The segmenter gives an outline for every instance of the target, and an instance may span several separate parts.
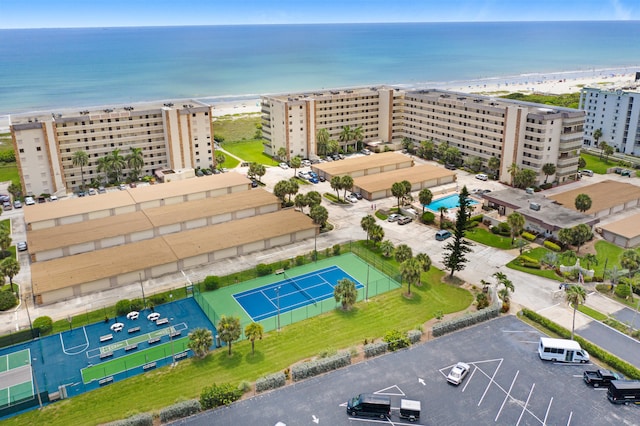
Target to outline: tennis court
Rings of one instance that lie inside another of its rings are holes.
[[[32,377],[30,352],[28,348],[19,351],[6,354],[0,356],[0,407],[4,407],[13,405],[28,399],[32,399],[35,395]]]
[[[315,305],[319,302],[334,297],[334,288],[341,279],[348,279],[355,283],[357,289],[361,289],[365,286],[337,266],[333,266],[293,277],[287,276],[285,271],[281,273],[285,280],[232,295],[234,298],[254,321],[260,321],[274,316],[280,313],[287,312],[311,304]]]

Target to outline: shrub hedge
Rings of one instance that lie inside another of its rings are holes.
[[[612,368],[618,371],[629,378],[638,380],[640,377],[640,370],[628,363],[616,357],[608,352],[579,336],[574,336],[574,339],[592,356],[597,358]],[[531,320],[539,324],[563,338],[568,339],[571,335],[570,331],[556,323],[544,317],[533,311],[526,309],[522,309],[522,314]]]
[[[422,331],[420,330],[411,330],[407,332],[407,336],[411,344],[415,344],[419,342],[422,336]]]
[[[433,224],[435,220],[435,214],[429,211],[425,211],[422,215],[421,219],[423,223],[428,224]]]
[[[0,311],[5,311],[17,305],[17,299],[13,292],[11,291],[0,291]]]
[[[242,395],[242,390],[235,386],[229,383],[224,383],[219,385],[215,383],[211,386],[203,388],[201,393],[200,402],[202,409],[208,409],[224,405],[229,405],[240,398]]]
[[[298,381],[346,366],[351,364],[351,354],[347,352],[341,352],[334,356],[310,361],[294,366],[291,371],[293,381]]]
[[[403,333],[397,330],[390,330],[385,333],[383,340],[388,343],[388,350],[393,351],[400,349],[410,346],[410,342],[407,336],[407,333]]]
[[[35,319],[33,323],[33,327],[39,329],[41,335],[45,335],[50,333],[51,332],[53,327],[53,323],[52,319],[48,316],[43,316]]]
[[[137,414],[128,418],[121,420],[113,422],[107,424],[107,426],[153,426],[153,418],[151,414],[145,413]]]
[[[499,316],[501,306],[494,306],[490,308],[481,310],[459,318],[434,325],[432,329],[432,333],[434,337],[438,337],[465,327],[479,323]]]
[[[258,379],[256,382],[256,392],[262,392],[268,390],[273,389],[284,386],[286,382],[286,377],[283,372],[279,372]]]
[[[561,251],[561,247],[558,245],[550,241],[545,241],[544,243],[544,247],[555,252],[559,252]]]
[[[268,275],[272,273],[272,267],[269,265],[261,263],[256,266],[256,271],[258,276],[264,276]]]
[[[115,306],[116,311],[116,315],[121,316],[126,315],[129,311],[130,313],[131,301],[128,299],[122,299],[117,302]]]
[[[532,242],[533,241],[537,238],[536,237],[535,235],[525,231],[521,233],[521,237],[527,240]]]
[[[166,423],[176,419],[178,419],[190,416],[200,412],[201,408],[199,400],[187,400],[172,405],[165,408],[161,410],[159,415],[161,423]]]
[[[204,284],[206,292],[207,291],[212,291],[218,289],[220,285],[220,278],[217,276],[207,276],[204,280]]]
[[[380,355],[386,353],[388,345],[387,342],[382,341],[382,342],[371,343],[364,346],[364,354],[366,358],[368,358]]]

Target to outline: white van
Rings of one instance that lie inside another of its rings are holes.
[[[592,170],[586,169],[581,170],[581,176],[587,176],[591,177],[595,174],[594,173]]]
[[[541,337],[540,340],[538,350],[540,359],[556,362],[576,362],[585,363],[589,362],[589,356],[588,352],[582,349],[578,342],[572,340]]]

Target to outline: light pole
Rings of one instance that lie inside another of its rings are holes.
[[[142,280],[142,276],[140,272],[139,273],[140,283],[142,295],[143,301],[143,309],[146,308],[146,301],[143,284]]]
[[[171,347],[171,357],[172,355],[171,361],[172,361],[170,365],[171,365],[172,369],[175,365],[175,358],[174,353],[173,338],[172,321],[175,319],[171,318],[170,317],[169,324],[169,331]]]
[[[277,301],[277,330],[279,333],[280,329],[280,292],[281,286],[277,286],[275,290],[276,291]]]
[[[40,395],[39,388],[36,375],[32,365],[28,360],[24,362],[27,364],[28,363],[34,380],[34,384],[36,389],[37,397],[38,397],[39,409],[43,408],[42,404],[42,400]],[[34,363],[38,359],[34,358],[33,358]]]
[[[370,266],[368,262],[367,263],[367,275],[365,291],[365,301],[368,301],[368,292],[369,280],[369,276]]]
[[[31,320],[29,311],[28,306],[28,298],[26,294],[23,299],[25,304],[25,307],[29,322],[31,334],[31,338],[34,338],[33,333],[32,321]]]

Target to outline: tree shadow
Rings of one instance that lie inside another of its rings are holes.
[[[264,354],[261,352],[256,350],[254,354],[253,354],[249,351],[245,356],[245,361],[250,364],[256,364],[260,363],[265,360],[264,359]]]

